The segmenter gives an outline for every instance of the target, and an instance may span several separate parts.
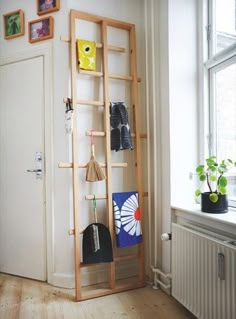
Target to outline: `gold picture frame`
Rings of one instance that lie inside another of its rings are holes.
[[[24,14],[22,10],[20,9],[18,10],[7,13],[3,15],[4,27],[4,38],[7,40],[15,38],[21,36],[23,36],[25,32],[24,21]]]
[[[54,34],[54,22],[53,17],[49,16],[49,18],[47,15],[47,17],[35,20],[29,22],[28,25],[29,42],[32,43],[33,43],[49,39],[53,38]]]
[[[38,15],[42,15],[54,12],[60,10],[60,0],[36,0],[37,2],[37,13]]]

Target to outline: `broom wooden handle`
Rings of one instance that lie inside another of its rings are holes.
[[[91,155],[95,157],[95,149],[94,144],[91,144]]]
[[[96,202],[96,198],[94,194],[93,197],[93,207],[94,213],[95,221],[97,224],[97,217]]]

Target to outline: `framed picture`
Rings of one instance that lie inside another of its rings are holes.
[[[24,29],[24,14],[22,10],[18,10],[11,12],[3,15],[4,25],[4,38],[6,39],[10,39],[24,35],[25,30]]]
[[[28,23],[29,31],[29,42],[32,43],[45,40],[52,38],[53,38],[54,30],[54,28],[53,17],[46,17],[44,18],[35,20]]]
[[[56,11],[58,11],[60,8],[60,0],[36,0],[37,2],[37,14],[40,15],[41,15],[49,13]]]

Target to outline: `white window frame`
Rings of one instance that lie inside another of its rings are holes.
[[[216,155],[216,127],[215,118],[210,116],[214,111],[215,106],[214,99],[214,77],[216,72],[221,70],[236,62],[236,43],[223,50],[218,53],[214,54],[215,50],[214,50],[216,43],[214,35],[215,33],[214,8],[215,0],[202,0],[200,7],[200,18],[199,20],[201,25],[199,35],[199,62],[202,67],[200,73],[199,89],[200,103],[201,106],[199,112],[199,139],[201,146],[199,159],[202,160],[210,155]],[[236,201],[230,201],[229,205],[236,207]]]

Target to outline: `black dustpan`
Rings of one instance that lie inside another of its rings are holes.
[[[104,225],[100,223],[94,223],[87,226],[83,233],[83,263],[86,264],[96,263],[111,262],[113,261],[113,257],[111,239],[110,233],[107,227]],[[96,226],[98,230],[100,248],[96,250],[95,248],[94,241],[94,226]]]
[[[113,260],[112,245],[111,238],[109,230],[106,226],[102,224],[97,222],[96,205],[95,195],[93,201],[93,206],[95,218],[96,222],[91,224],[84,230],[83,235],[83,263],[86,264],[97,263],[108,262],[112,262]]]

